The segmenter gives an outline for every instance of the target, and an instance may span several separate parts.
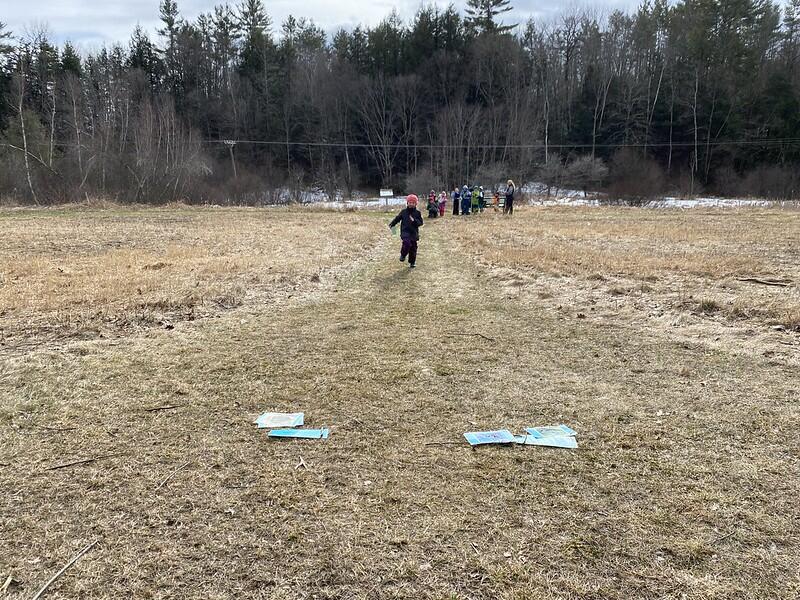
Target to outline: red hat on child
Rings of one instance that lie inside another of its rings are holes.
[[[410,206],[417,206],[418,204],[418,198],[416,195],[412,194],[408,196],[407,197],[407,204]]]

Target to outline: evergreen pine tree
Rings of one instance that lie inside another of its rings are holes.
[[[61,57],[60,66],[61,72],[74,74],[76,76],[80,77],[82,70],[81,61],[73,45],[68,40],[64,46]]]
[[[10,54],[12,50],[12,47],[9,42],[11,37],[11,32],[5,30],[6,26],[1,20],[0,22],[0,61],[6,54]]]
[[[491,33],[504,33],[509,31],[515,27],[515,25],[502,25],[497,22],[497,17],[511,11],[512,7],[509,0],[468,0],[466,10],[467,18],[466,23],[480,32]]]

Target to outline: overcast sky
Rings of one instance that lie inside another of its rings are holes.
[[[0,0],[0,19],[18,36],[34,27],[45,24],[59,43],[69,39],[84,49],[93,49],[106,42],[127,41],[137,22],[153,34],[158,26],[158,0],[29,0]],[[344,0],[265,0],[264,4],[274,23],[279,24],[289,15],[310,17],[326,31],[332,32],[341,27],[350,28],[357,24],[375,25],[395,8],[405,20],[411,18],[421,4],[420,0]],[[591,3],[584,0],[511,0],[515,10],[506,15],[505,22],[523,22],[530,16],[544,16],[570,7],[588,5],[598,7],[631,9],[637,6],[639,0],[603,0]],[[183,18],[194,19],[199,13],[210,11],[215,4],[223,4],[223,0],[177,0]],[[465,5],[465,1],[452,2],[461,11]],[[451,3],[446,1],[430,2],[445,7]],[[238,4],[240,0],[231,0],[230,5]]]

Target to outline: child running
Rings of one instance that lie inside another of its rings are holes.
[[[405,262],[407,256],[410,268],[415,268],[419,235],[419,227],[424,225],[422,215],[418,209],[417,211],[418,199],[417,195],[412,194],[407,197],[407,207],[401,211],[391,222],[388,227],[392,228],[401,222],[401,238],[402,244],[400,258],[400,262]]]

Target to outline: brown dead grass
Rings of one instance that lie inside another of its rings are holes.
[[[560,274],[599,276],[622,275],[646,279],[674,273],[720,279],[736,276],[797,274],[797,259],[800,252],[800,214],[786,211],[644,211],[637,209],[526,209],[509,221],[489,213],[475,217],[483,220],[477,230],[468,221],[460,220],[457,235],[475,246],[487,260],[519,267],[532,267],[542,271]]]
[[[734,344],[715,346],[708,337],[689,336],[685,327],[656,327],[623,311],[600,315],[587,303],[576,310],[585,285],[618,285],[616,274],[596,280],[558,276],[565,289],[548,286],[553,298],[537,294],[526,267],[513,270],[515,286],[503,286],[509,266],[475,264],[471,246],[458,242],[473,225],[448,220],[427,225],[416,272],[397,262],[395,243],[380,242],[370,260],[332,274],[334,284],[222,313],[218,317],[120,340],[89,340],[53,351],[41,348],[0,359],[0,580],[13,577],[12,597],[29,597],[87,542],[101,542],[55,583],[47,596],[109,598],[523,599],[795,599],[800,591],[798,426],[796,369],[779,354],[741,355]],[[581,450],[563,451],[516,447],[471,449],[462,441],[464,431],[565,422],[579,430]],[[263,410],[304,410],[308,425],[332,427],[327,442],[270,441],[250,423]],[[64,469],[46,470],[54,464],[106,454],[114,456]],[[641,292],[631,285],[616,302],[643,302]],[[312,223],[320,233],[327,230],[326,217]],[[274,219],[308,218],[282,212]],[[144,409],[168,405],[174,410],[149,412]],[[553,302],[574,298],[559,311]]]
[[[617,208],[555,209],[527,208],[509,220],[490,213],[455,223],[455,235],[467,251],[476,252],[484,263],[509,268],[517,278],[520,271],[541,279],[565,277],[570,278],[565,288],[575,291],[575,287],[604,287],[612,297],[647,296],[673,309],[706,314],[722,314],[731,319],[757,320],[765,323],[792,327],[793,316],[800,310],[800,213],[781,210],[662,211]],[[751,277],[792,281],[793,285],[787,288],[773,287],[738,280]]]
[[[359,256],[376,243],[375,220],[358,216],[297,211],[232,209],[228,210],[175,208],[158,210],[136,209],[91,210],[81,206],[81,210],[0,211],[0,324],[6,337],[52,332],[57,336],[90,336],[203,316],[261,299],[266,295],[293,290]]]

